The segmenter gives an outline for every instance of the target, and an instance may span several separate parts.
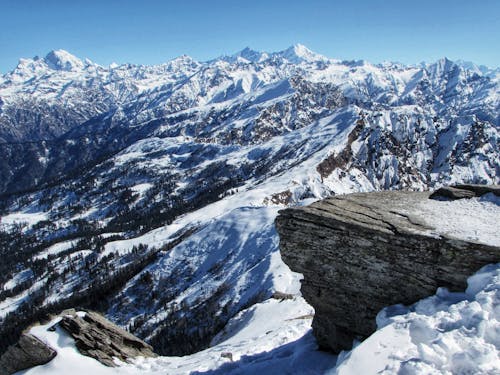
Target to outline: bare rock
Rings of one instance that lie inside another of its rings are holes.
[[[428,199],[430,193],[404,192],[379,192],[354,194],[329,198],[305,207],[289,208],[281,211],[276,220],[282,258],[293,271],[302,273],[304,277],[301,288],[303,296],[315,309],[313,330],[320,346],[337,352],[351,348],[353,339],[364,339],[376,330],[375,316],[383,307],[399,303],[410,304],[435,293],[437,287],[447,287],[453,290],[465,290],[467,277],[485,265],[500,261],[500,248],[449,237],[426,225],[424,220],[411,214],[412,209]]]
[[[286,300],[290,300],[294,298],[294,295],[292,294],[282,292],[278,291],[276,291],[272,294],[271,298],[276,299],[282,301]]]
[[[64,329],[74,338],[76,346],[81,353],[94,358],[105,365],[115,367],[114,358],[124,361],[140,356],[147,357],[156,357],[151,346],[128,332],[117,326],[98,314],[91,312],[87,312],[83,317],[76,315],[67,315],[63,317],[59,324]]]
[[[21,370],[28,369],[35,366],[46,364],[57,355],[56,351],[46,344],[44,343],[34,336],[29,334],[23,334],[15,345],[10,346],[4,354],[0,358],[0,375],[9,375]]]
[[[442,187],[437,190],[431,194],[429,198],[434,199],[447,198],[452,200],[468,198],[479,197],[485,194],[490,193],[500,196],[500,185],[487,185],[465,184],[458,184],[454,186]]]
[[[429,199],[434,199],[447,198],[453,200],[468,198],[472,198],[476,196],[474,192],[469,190],[452,187],[441,187],[430,195]]]
[[[463,190],[467,190],[472,192],[477,196],[481,196],[488,193],[492,193],[496,195],[496,196],[500,196],[500,185],[490,185],[470,184],[458,184],[453,186],[455,187],[455,188]]]

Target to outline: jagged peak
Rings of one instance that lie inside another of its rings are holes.
[[[446,57],[443,57],[432,63],[425,63],[421,64],[423,69],[428,73],[430,77],[436,78],[441,77],[449,73],[457,68],[460,70],[461,68],[453,61]]]
[[[269,56],[267,53],[254,50],[249,47],[245,47],[245,48],[236,54],[234,56],[243,58],[249,61],[254,62],[259,62],[264,60],[268,58]]]
[[[295,44],[281,51],[269,53],[256,50],[249,47],[246,47],[242,50],[230,56],[224,56],[216,60],[221,60],[232,63],[233,62],[243,61],[254,62],[263,62],[270,58],[280,58],[286,60],[291,63],[298,64],[305,62],[325,61],[329,59],[310,50],[310,49],[301,44]]]
[[[289,47],[287,50],[293,50],[295,54],[296,54],[299,56],[306,56],[312,54],[316,54],[304,45],[299,43],[298,43]]]
[[[170,71],[182,71],[199,68],[200,63],[188,55],[183,54],[161,65],[165,68]]]
[[[429,66],[433,66],[437,68],[438,69],[444,70],[448,70],[452,67],[456,65],[456,63],[452,60],[445,56],[432,63],[430,63]]]
[[[448,65],[455,64],[454,61],[445,56],[436,61],[436,64],[443,65]]]
[[[229,63],[246,62],[261,62],[269,58],[269,54],[268,53],[255,50],[247,46],[243,49],[231,55],[225,55],[213,60],[207,62],[224,61]]]
[[[310,49],[303,45],[299,43],[294,45],[293,45],[282,51],[276,53],[276,55],[280,56],[293,63],[309,62],[318,61],[322,61],[327,60],[327,58],[310,50]]]
[[[65,50],[60,49],[58,50],[54,50],[50,52],[45,56],[44,61],[50,68],[54,70],[73,71],[77,71],[82,69],[85,65],[80,59]]]
[[[491,75],[500,72],[500,68],[496,68],[480,64],[477,64],[471,61],[469,61],[458,59],[460,60],[455,60],[455,63],[465,69],[481,75]]]

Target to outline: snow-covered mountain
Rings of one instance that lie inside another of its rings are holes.
[[[103,67],[60,50],[49,53],[45,58],[23,59],[13,71],[0,77],[0,190],[5,193],[0,200],[1,218],[0,313],[3,338],[9,342],[24,325],[49,313],[67,307],[88,307],[104,312],[108,318],[150,342],[162,354],[187,354],[206,348],[231,318],[278,292],[297,295],[299,275],[292,274],[280,259],[273,222],[278,210],[285,205],[302,204],[331,194],[386,189],[425,189],[453,182],[498,183],[500,172],[499,130],[500,88],[498,71],[472,67],[445,59],[418,66],[331,60],[298,45],[280,52],[268,53],[246,50],[203,63],[184,55],[157,67],[125,64]]]
[[[337,108],[355,104],[360,115],[373,123],[375,127],[384,130],[390,125],[390,133],[400,132],[418,122],[417,130],[425,131],[428,145],[424,147],[434,154],[439,153],[438,136],[452,137],[446,154],[438,156],[438,160],[454,157],[463,137],[475,138],[471,134],[481,133],[483,137],[495,136],[499,121],[499,70],[489,70],[444,59],[432,64],[410,67],[394,64],[373,65],[363,61],[345,61],[331,60],[314,53],[300,44],[276,53],[264,53],[245,49],[235,55],[198,63],[186,55],[157,66],[125,65],[102,67],[88,60],[83,61],[65,51],[52,51],[44,58],[22,59],[14,70],[0,78],[0,180],[0,191],[11,192],[33,188],[95,163],[143,139],[153,136],[166,137],[185,135],[199,142],[217,144],[255,144],[304,126],[332,113]],[[493,175],[483,174],[470,177],[491,180]],[[420,171],[426,175],[440,168]],[[459,127],[464,134],[453,134]],[[398,142],[406,141],[399,136]]]

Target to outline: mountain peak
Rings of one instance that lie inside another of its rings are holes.
[[[306,56],[312,54],[314,54],[314,52],[313,52],[304,45],[299,43],[298,43],[288,48],[293,50],[297,55],[302,56]]]
[[[261,62],[269,57],[269,54],[255,50],[247,46],[242,50],[230,56],[227,56],[223,58],[226,61],[231,62],[235,62],[239,60],[239,59],[243,59],[248,61],[251,62]]]
[[[84,63],[79,59],[75,56],[64,50],[60,49],[58,50],[54,50],[50,52],[45,56],[44,60],[49,67],[54,70],[72,71],[76,71],[80,70],[84,67]]]
[[[425,67],[430,74],[434,77],[440,77],[450,72],[459,66],[455,62],[445,57],[443,57],[433,63],[427,64]]]
[[[500,68],[494,68],[483,65],[479,65],[473,62],[459,59],[455,61],[455,63],[463,68],[481,75],[488,75],[486,76],[494,75],[499,72],[500,72]]]
[[[284,58],[293,63],[310,62],[321,60],[326,60],[326,57],[323,56],[312,51],[305,46],[301,44],[295,44],[282,51],[277,53],[279,55]]]
[[[182,55],[176,57],[169,61],[174,62],[186,62],[190,63],[194,61],[195,61],[192,57],[186,54],[182,54]]]
[[[190,56],[186,54],[183,54],[163,64],[163,66],[164,66],[171,70],[183,70],[187,69],[196,68],[200,64]]]

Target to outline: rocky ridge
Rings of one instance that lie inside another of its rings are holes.
[[[292,270],[304,274],[301,290],[304,297],[316,310],[313,329],[320,345],[336,352],[351,348],[354,339],[367,338],[376,328],[375,316],[383,307],[396,304],[410,304],[434,293],[438,287],[447,287],[452,291],[465,290],[467,277],[483,266],[500,261],[500,247],[462,239],[444,233],[435,226],[427,224],[420,210],[421,205],[431,201],[442,210],[448,209],[444,202],[428,200],[429,192],[400,192],[360,193],[333,197],[314,203],[310,206],[283,210],[276,220],[282,258]]]
[[[74,339],[75,346],[81,354],[91,357],[103,364],[110,367],[118,366],[116,360],[126,362],[137,357],[157,357],[151,346],[111,322],[95,312],[77,312],[73,310],[68,310],[61,313],[56,324],[48,328],[49,331],[55,331],[61,328]],[[45,364],[51,361],[58,353],[46,343],[29,333],[24,333],[15,345],[10,346],[6,352],[0,356],[0,375],[11,375],[18,371]]]
[[[385,169],[398,168],[395,159],[385,155],[398,153],[400,168],[416,168],[422,174],[417,182],[426,183],[431,179],[430,173],[449,164],[464,167],[474,155],[495,154],[487,145],[496,142],[499,119],[498,70],[482,70],[445,59],[416,67],[397,64],[372,64],[362,61],[339,61],[318,55],[303,46],[298,45],[282,51],[269,54],[246,49],[235,55],[198,63],[186,55],[156,66],[124,64],[104,67],[87,60],[83,61],[65,51],[52,51],[44,58],[22,59],[14,70],[0,77],[0,193],[11,193],[33,188],[62,178],[84,166],[91,166],[141,139],[154,136],[165,138],[187,136],[200,143],[232,145],[261,143],[275,136],[293,131],[328,115],[339,106],[355,105],[363,111],[363,116],[372,128],[381,130],[372,135],[364,134],[359,141],[379,148],[369,152],[355,142],[351,152],[359,158],[361,171],[369,176],[372,168],[380,181]],[[490,182],[495,166],[490,166],[481,177],[485,182]],[[385,185],[395,185],[401,182],[393,176],[383,176]],[[440,150],[440,137],[447,138],[447,146]],[[379,165],[372,165],[383,155]]]

